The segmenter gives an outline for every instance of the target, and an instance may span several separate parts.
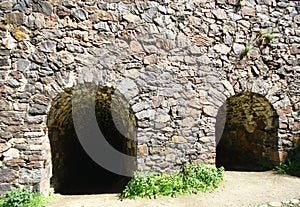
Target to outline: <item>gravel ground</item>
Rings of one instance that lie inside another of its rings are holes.
[[[300,178],[296,177],[276,174],[270,171],[262,172],[236,172],[227,171],[225,174],[225,178],[223,184],[216,190],[210,193],[203,193],[196,195],[191,195],[181,196],[174,198],[164,197],[156,199],[140,199],[119,201],[118,194],[81,195],[62,195],[56,194],[54,199],[48,207],[106,207],[228,207],[226,206],[239,207],[250,206],[252,207],[272,202],[281,201],[287,201],[300,198]]]

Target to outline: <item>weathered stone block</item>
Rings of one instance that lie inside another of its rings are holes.
[[[212,41],[207,35],[203,34],[198,34],[200,35],[195,35],[192,40],[192,41],[194,44],[195,45],[200,47],[203,46],[210,46],[212,43]]]
[[[165,169],[165,168],[169,167],[170,164],[167,162],[163,162],[159,164],[159,166],[161,169]]]
[[[9,143],[0,143],[0,153],[1,153],[7,150],[11,147],[11,144]]]
[[[154,64],[158,62],[158,57],[156,55],[152,54],[153,55],[146,56],[144,59],[144,64],[149,65],[150,64]]]
[[[82,9],[77,9],[72,12],[72,16],[79,21],[83,21],[87,19],[88,17],[88,12],[86,10]]]
[[[23,112],[7,111],[1,111],[0,114],[0,121],[1,121],[6,124],[11,125],[19,125],[23,123],[23,119],[25,114]]]
[[[11,79],[7,81],[8,85],[13,88],[17,88],[22,84],[20,82],[15,79]]]
[[[222,54],[226,54],[230,52],[231,48],[224,44],[218,44],[213,47],[215,51]]]
[[[51,3],[44,1],[34,1],[33,6],[32,4],[32,8],[33,12],[39,12],[48,16],[50,16],[51,15],[53,11],[53,7]]]
[[[74,60],[75,60],[73,55],[71,55],[73,54],[66,51],[62,51],[58,53],[58,55],[60,59],[63,64],[68,65],[74,62]]]
[[[35,184],[40,182],[41,178],[41,173],[40,169],[31,169],[31,170],[23,168],[20,172],[19,179],[20,184]]]
[[[8,139],[12,138],[12,133],[8,131],[0,131],[0,138],[4,139]]]
[[[46,134],[42,131],[40,132],[25,132],[24,135],[25,138],[29,138],[40,137],[44,136]]]
[[[242,14],[246,16],[256,16],[256,12],[255,8],[254,8],[247,6],[243,6],[241,10]]]
[[[149,154],[149,150],[147,145],[146,144],[142,144],[144,145],[141,145],[137,148],[139,148],[139,154],[142,156],[147,156]]]
[[[240,1],[236,0],[227,0],[229,4],[234,5],[238,5],[236,4]]]
[[[12,31],[12,36],[18,41],[22,41],[27,40],[29,39],[29,35],[27,29],[23,28],[25,27],[19,26],[21,27],[14,27]]]
[[[84,65],[88,66],[92,66],[97,64],[99,60],[100,59],[98,59],[95,57],[91,55],[87,54],[79,54],[75,56],[75,60]]]
[[[241,44],[234,43],[233,46],[233,50],[235,54],[239,56],[243,54],[244,54],[245,50],[245,46]]]
[[[10,66],[10,62],[9,59],[0,59],[0,67]]]
[[[197,122],[191,117],[187,117],[183,119],[182,122],[182,127],[185,128],[190,128],[194,126]]]
[[[47,106],[39,104],[32,104],[31,106],[30,104],[29,113],[32,115],[41,115],[46,114],[47,108]]]
[[[279,116],[288,114],[292,113],[292,107],[288,106],[286,107],[277,109],[277,113]]]
[[[46,120],[46,115],[37,115],[33,116],[29,114],[26,116],[26,117],[25,121],[29,124],[37,124],[41,123]]]
[[[7,169],[0,169],[0,183],[9,183],[13,181],[17,178],[17,174],[16,171],[15,171],[11,169],[5,168]],[[0,192],[1,190],[1,184],[0,186]]]
[[[176,158],[176,155],[174,154],[168,154],[167,153],[166,158],[165,160],[169,162],[174,163]]]
[[[56,44],[58,44],[54,41],[44,41],[44,43],[43,41],[39,47],[39,48],[42,52],[46,52],[48,53],[57,51],[56,50]]]
[[[222,20],[227,19],[227,15],[225,11],[222,9],[216,9],[218,10],[213,10],[213,12],[212,12],[216,17],[218,19]]]
[[[135,82],[132,80],[128,78],[123,79],[121,82],[120,81],[117,85],[117,88],[121,93],[125,95],[126,99],[129,100],[134,97],[139,93],[139,90]]]
[[[205,105],[207,106],[203,106],[203,112],[208,115],[213,117],[217,115],[218,111],[214,106]]]
[[[127,21],[133,23],[142,23],[142,22],[139,16],[129,13],[125,14],[124,13],[123,18]]]
[[[16,65],[17,70],[22,71],[26,71],[24,70],[29,69],[30,63],[28,60],[24,59],[20,59],[15,63]]]
[[[19,150],[14,148],[10,148],[10,149],[4,152],[3,154],[6,160],[13,158],[19,158],[20,156],[20,152]]]
[[[175,143],[182,144],[183,143],[187,143],[187,139],[183,138],[185,137],[175,135],[175,136],[172,137],[171,141]]]
[[[160,114],[155,117],[155,122],[162,123],[168,122],[170,120],[170,116],[166,114]]]
[[[0,3],[0,10],[4,10],[2,11],[8,10],[6,11],[12,10],[13,6],[13,3],[9,1],[4,1]]]
[[[6,192],[10,191],[13,187],[13,185],[12,184],[2,183],[0,185],[0,194],[1,196],[0,197],[4,196]]]
[[[8,111],[12,110],[12,106],[10,102],[4,100],[0,100],[0,111]]]
[[[109,32],[110,30],[110,28],[107,22],[100,22],[98,23],[93,25],[94,28],[99,31],[104,31]]]
[[[10,13],[6,14],[6,18],[9,24],[20,25],[22,25],[24,22],[24,13],[20,12],[12,12],[14,13]]]

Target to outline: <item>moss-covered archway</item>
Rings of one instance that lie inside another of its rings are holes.
[[[110,192],[119,192],[125,185],[129,178],[124,176],[118,175],[105,169],[92,160],[81,145],[76,134],[73,122],[72,113],[72,101],[74,88],[67,88],[54,99],[48,117],[48,125],[51,148],[53,171],[53,175],[51,183],[56,192],[67,194],[84,194]],[[76,101],[82,102],[82,108],[86,108],[85,101],[85,95],[95,95],[95,113],[98,125],[106,140],[116,149],[122,153],[136,157],[136,121],[131,108],[122,94],[117,90],[109,87],[99,86],[96,94],[92,94],[88,91],[79,91],[82,95],[82,99]],[[137,167],[131,164],[129,166],[133,172]],[[126,130],[122,132],[118,129],[121,127]],[[121,162],[121,160],[112,160],[112,162]],[[114,107],[112,107],[112,99],[114,99]],[[127,163],[121,163],[123,166]]]
[[[219,110],[217,118],[217,123],[225,123],[222,119],[226,118],[224,129],[222,134],[216,135],[216,137],[220,137],[217,141],[217,149],[216,166],[223,166],[228,170],[246,170],[253,171],[269,169],[275,164],[279,164],[278,141],[278,127],[279,121],[278,116],[275,110],[266,98],[259,94],[248,92],[241,92],[229,98],[223,106]]]

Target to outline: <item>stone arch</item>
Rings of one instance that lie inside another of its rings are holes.
[[[51,184],[57,192],[68,194],[81,193],[119,192],[130,178],[113,173],[101,166],[91,159],[79,142],[74,126],[72,112],[72,99],[74,95],[74,87],[66,89],[55,97],[48,115],[47,125],[49,130],[49,136],[51,148],[53,171],[53,176],[51,180]],[[119,151],[125,154],[136,157],[137,150],[136,147],[136,123],[135,116],[124,96],[119,90],[105,86],[97,86],[97,94],[90,94],[89,91],[79,91],[82,95],[79,101],[82,102],[83,111],[85,107],[85,100],[87,95],[96,95],[95,111],[97,123],[107,142]],[[125,163],[121,160],[113,160],[117,164],[124,168],[129,168],[132,172],[137,168],[136,163]],[[112,96],[118,103],[112,108]],[[123,109],[128,109],[127,113]]]
[[[216,128],[223,128],[219,125],[225,124],[223,130],[216,130],[217,153],[216,158],[216,166],[225,166],[225,169],[232,170],[260,170],[269,169],[275,164],[279,163],[278,133],[279,121],[279,117],[273,106],[271,104],[265,97],[257,93],[249,92],[239,92],[227,99],[225,104],[220,107],[216,120]]]

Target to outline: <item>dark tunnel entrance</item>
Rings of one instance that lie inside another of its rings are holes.
[[[224,105],[219,110],[216,122],[216,141],[217,145],[216,156],[216,163],[217,167],[223,166],[227,170],[255,171],[259,171],[272,169],[274,165],[279,164],[278,141],[278,133],[279,119],[275,110],[268,100],[259,94],[248,92],[242,92],[228,99]],[[220,131],[222,123],[224,128],[224,129]]]
[[[81,145],[79,141],[73,124],[72,113],[72,104],[73,88],[69,88],[55,98],[48,117],[48,126],[51,148],[53,171],[53,176],[51,180],[51,184],[56,193],[67,194],[84,194],[107,193],[120,193],[131,177],[122,176],[111,172],[100,166],[90,158]],[[122,153],[136,157],[136,126],[135,118],[129,105],[122,94],[116,90],[108,87],[99,86],[96,96],[95,112],[98,125],[106,140],[116,149]],[[127,129],[125,133],[120,131],[116,125],[116,121],[119,125],[121,124],[123,129]],[[136,163],[128,165],[132,173],[136,168]],[[88,91],[83,91],[83,99],[82,103],[84,108],[84,96],[89,95],[96,95],[94,94],[88,94]],[[111,104],[112,96],[117,102],[112,110]],[[124,110],[129,110],[124,114]],[[123,166],[127,163],[121,163]]]

